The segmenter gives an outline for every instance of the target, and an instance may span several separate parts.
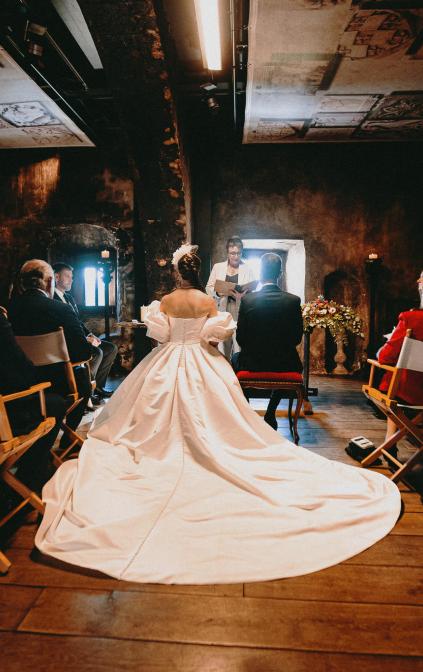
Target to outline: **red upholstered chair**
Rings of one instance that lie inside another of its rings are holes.
[[[298,445],[299,441],[299,437],[297,429],[297,423],[304,397],[305,391],[303,377],[301,373],[293,372],[262,372],[240,371],[236,374],[243,390],[254,389],[277,391],[282,390],[292,392],[289,398],[288,415],[290,430],[296,444]],[[297,400],[294,415],[292,417],[292,410],[294,395]],[[248,398],[248,391],[246,395]]]

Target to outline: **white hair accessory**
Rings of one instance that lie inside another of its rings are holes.
[[[177,268],[179,261],[184,255],[197,252],[198,248],[198,245],[193,245],[189,243],[183,243],[174,253],[172,259],[172,263],[175,268]]]

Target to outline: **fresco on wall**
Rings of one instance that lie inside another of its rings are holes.
[[[410,120],[404,119],[396,121],[366,121],[361,127],[358,133],[359,137],[368,137],[368,139],[376,139],[380,138],[389,139],[418,139],[423,136],[423,119],[417,120]]]
[[[19,127],[46,126],[60,123],[59,119],[53,115],[49,109],[39,101],[25,101],[27,102],[5,103],[0,103],[0,117],[14,126]]]
[[[367,113],[357,112],[338,112],[328,113],[318,113],[313,116],[313,126],[332,127],[342,127],[357,126],[365,117]]]
[[[82,145],[82,141],[64,125],[57,125],[57,126],[45,128],[29,128],[23,129],[25,134],[41,146],[69,146]]]
[[[418,18],[420,13],[380,10],[375,11],[361,10],[354,14],[347,25],[341,38],[338,50],[343,56],[352,59],[361,58],[384,57],[400,51],[404,52],[411,44],[417,34],[417,28],[419,21],[413,21],[414,15]]]
[[[419,94],[403,95],[399,94],[385,97],[372,111],[373,112],[369,115],[371,119],[386,120],[413,119],[423,119],[423,92]]]
[[[423,0],[405,0],[393,3],[386,0],[277,0],[251,0],[249,62],[244,133],[244,143],[389,140],[423,139],[423,128],[420,122],[423,118]]]
[[[318,113],[336,113],[369,111],[375,104],[379,97],[374,95],[325,95],[325,97],[320,99],[316,111]]]
[[[258,137],[257,142],[270,142],[275,141],[277,142],[286,138],[294,136],[294,137],[298,136],[303,126],[303,122],[299,121],[294,121],[284,120],[282,123],[280,119],[271,120],[273,119],[261,119],[257,126],[256,132]]]
[[[355,129],[354,127],[310,127],[307,129],[306,138],[307,140],[318,141],[341,141],[345,140],[350,139]]]
[[[94,146],[90,139],[78,127],[40,87],[20,68],[6,51],[0,47],[0,148],[28,148],[49,146],[56,147]]]

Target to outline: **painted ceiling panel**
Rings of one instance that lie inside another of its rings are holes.
[[[404,0],[395,2],[387,0],[368,0],[361,2],[345,0],[250,0],[249,60],[244,138],[244,143],[263,143],[423,139],[423,0]]]
[[[56,147],[73,147],[94,146],[91,141],[61,109],[16,63],[4,49],[0,47],[0,149],[10,148]]]

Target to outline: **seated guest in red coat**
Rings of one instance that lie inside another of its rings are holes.
[[[378,359],[381,364],[395,365],[398,359],[405,336],[408,329],[412,329],[412,337],[417,340],[423,341],[423,275],[419,278],[418,283],[421,301],[420,308],[403,312],[399,315],[399,319],[398,323],[386,344],[378,351]],[[419,372],[405,370],[401,372],[399,384],[396,395],[401,400],[410,405],[423,405],[423,373]],[[386,372],[379,387],[384,392],[388,390],[391,374]],[[385,438],[389,438],[396,430],[395,424],[388,419],[387,433]]]

